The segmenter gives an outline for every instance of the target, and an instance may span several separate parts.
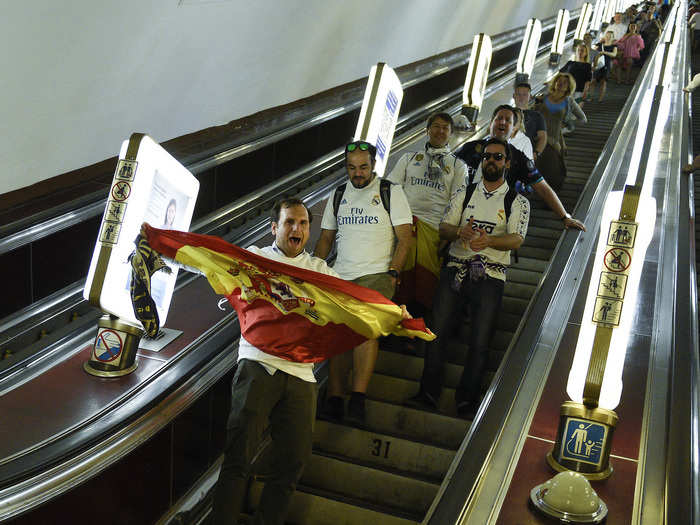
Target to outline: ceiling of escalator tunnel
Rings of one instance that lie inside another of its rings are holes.
[[[115,156],[123,140],[135,131],[146,132],[159,142],[251,115],[261,110],[285,104],[366,76],[372,64],[383,60],[395,68],[469,43],[477,32],[494,34],[526,24],[527,18],[553,16],[559,8],[576,9],[582,0],[436,0],[429,3],[399,0],[342,2],[322,0],[266,1],[254,3],[237,0],[125,0],[116,2],[34,0],[4,3],[0,26],[4,44],[0,52],[2,97],[0,108],[6,133],[0,147],[3,169],[0,173],[0,195]]]

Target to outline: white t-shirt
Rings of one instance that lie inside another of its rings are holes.
[[[314,363],[302,363],[290,361],[267,353],[253,346],[242,335],[239,343],[238,360],[247,359],[258,362],[272,375],[278,370],[312,383],[316,381],[313,371]],[[288,257],[274,244],[263,248],[253,246],[249,247],[248,251],[266,258],[301,268],[332,276],[339,277],[337,273],[327,265],[326,261],[311,255],[305,251],[293,258]]]
[[[506,223],[504,200],[509,188],[505,182],[493,192],[487,192],[481,180],[477,185],[465,208],[464,203],[466,185],[461,186],[451,199],[442,222],[456,226],[466,225],[473,215],[475,226],[483,228],[488,235],[499,236],[515,233],[520,235],[524,239],[526,234],[529,220],[530,205],[528,200],[520,194],[516,195],[512,203],[510,215]],[[486,261],[486,272],[489,277],[505,280],[505,269],[510,263],[510,251],[503,251],[492,248],[486,248],[477,253],[471,250],[468,243],[463,243],[460,238],[451,243],[449,253],[450,257],[465,261],[471,259],[478,254]],[[460,265],[459,261],[448,260],[448,266]]]
[[[617,24],[614,23],[607,26],[604,32],[611,31],[614,33],[614,41],[618,40],[626,34],[628,28],[628,24],[622,23]]]
[[[510,139],[509,142],[510,144],[524,153],[530,160],[534,160],[533,155],[532,141],[521,131],[519,129],[515,136]]]
[[[336,239],[338,255],[333,269],[344,279],[352,280],[365,275],[383,273],[388,270],[393,255],[394,241],[394,233],[393,226],[412,223],[412,214],[403,189],[398,185],[392,183],[390,195],[390,207],[391,215],[386,211],[380,196],[380,178],[376,177],[365,188],[357,189],[348,181],[339,207],[337,219],[333,211],[333,195],[328,199],[321,223],[322,229],[337,230]]]
[[[444,161],[445,169],[435,180],[431,180],[428,173],[429,156],[422,152],[404,153],[387,178],[390,181],[402,186],[413,214],[436,229],[438,228],[446,207],[451,196],[465,180],[467,169],[466,164],[453,154],[446,155]]]

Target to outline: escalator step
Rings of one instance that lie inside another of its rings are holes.
[[[408,474],[414,473],[424,478],[442,479],[455,455],[454,451],[428,444],[399,437],[384,433],[347,426],[318,419],[315,426],[313,444],[315,450],[348,457],[368,465],[374,465],[399,470]],[[372,397],[385,397],[373,395],[371,384],[368,394]]]

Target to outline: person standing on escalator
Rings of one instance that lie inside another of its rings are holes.
[[[437,411],[442,388],[449,337],[462,317],[458,314],[468,305],[470,320],[469,347],[461,377],[455,393],[457,416],[473,419],[479,407],[479,398],[486,368],[489,346],[501,309],[501,303],[511,251],[520,247],[527,232],[530,206],[528,201],[506,182],[506,174],[510,164],[512,148],[503,140],[491,138],[484,142],[481,155],[483,179],[477,183],[465,184],[452,196],[439,227],[440,237],[451,242],[448,255],[440,273],[440,279],[433,303],[432,322],[437,338],[426,346],[424,365],[419,392],[404,403],[410,407]]]
[[[261,432],[269,423],[271,431],[273,467],[266,481],[257,510],[251,522],[255,525],[280,525],[284,523],[291,497],[311,454],[312,446],[312,429],[316,411],[316,383],[312,362],[295,362],[269,354],[255,347],[241,336],[239,344],[237,369],[231,386],[231,407],[227,424],[227,440],[224,459],[215,491],[213,507],[213,525],[237,525],[248,488],[248,480],[252,462],[262,438]],[[337,277],[337,273],[322,260],[309,254],[304,248],[309,238],[312,215],[300,199],[290,198],[282,200],[275,205],[272,220],[273,244],[264,248],[250,247],[249,251],[261,256],[294,266]]]
[[[374,170],[377,150],[375,146],[365,141],[354,141],[345,146],[345,166],[348,176],[348,182],[338,187],[328,200],[323,214],[320,237],[315,248],[315,256],[325,259],[329,255],[334,242],[337,242],[337,256],[334,268],[342,278],[377,291],[389,299],[393,297],[406,257],[413,244],[411,210],[402,187],[380,178]],[[330,358],[327,396],[322,413],[322,417],[335,421],[345,420],[362,426],[365,421],[366,394],[378,355],[378,339],[370,339],[345,354]],[[351,365],[353,370],[351,391],[346,414],[344,396]]]

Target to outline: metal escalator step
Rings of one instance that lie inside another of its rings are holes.
[[[521,246],[518,250],[519,264],[521,260],[527,259],[531,260],[540,261],[546,264],[550,259],[552,254],[552,250],[540,248],[532,246]]]
[[[425,478],[442,479],[455,455],[454,451],[428,444],[410,440],[371,430],[367,430],[319,420],[315,424],[313,443],[314,449],[355,459],[366,464],[399,470],[406,473],[414,473]],[[374,377],[369,389],[375,381]]]
[[[535,292],[536,286],[509,282],[507,280],[504,289],[504,296],[512,297],[529,300]]]
[[[409,398],[413,396],[418,392],[419,384],[417,380],[412,380],[376,373],[372,377],[368,390],[368,396],[374,399],[384,400],[396,404],[402,404]],[[439,409],[441,414],[450,416],[454,416],[456,412],[454,397],[455,389],[447,386],[443,386],[442,393],[439,403]],[[456,367],[459,368],[461,374],[461,367]]]
[[[537,285],[539,283],[541,276],[540,272],[530,271],[517,268],[510,267],[507,272],[507,278],[512,282]]]
[[[551,229],[557,231],[561,231],[564,229],[563,220],[552,217],[547,219],[543,218],[539,218],[531,219],[531,224],[541,228],[546,228]]]
[[[558,242],[558,239],[539,237],[532,235],[528,234],[525,239],[522,246],[531,246],[539,248],[548,249],[553,250]],[[514,260],[514,257],[511,258]]]
[[[330,492],[307,487],[299,486],[292,497],[286,521],[287,525],[365,525],[369,524],[396,525],[418,525],[422,517],[417,516],[410,516],[406,513],[398,514],[398,510],[389,508],[385,506],[379,507],[365,504],[359,501],[355,501]],[[253,509],[257,508],[262,490],[263,484],[256,481],[251,484],[249,499]]]
[[[502,300],[502,306],[503,310],[509,313],[518,315],[522,316],[526,309],[529,301],[525,299],[522,299],[514,297],[508,297],[504,296]]]
[[[368,427],[376,431],[400,437],[410,435],[412,439],[447,449],[457,450],[469,427],[469,422],[464,420],[437,413],[414,409],[397,404],[367,398],[366,405],[366,423]]]
[[[533,224],[529,225],[526,238],[531,235],[558,240],[561,233],[563,227],[558,230],[554,230],[537,226]]]
[[[510,277],[512,269],[541,273],[545,271],[549,261],[540,259],[522,256],[519,255],[517,263],[513,261],[507,272],[507,284],[508,280],[515,281]],[[548,250],[545,248],[532,247],[534,248],[544,250]]]
[[[307,487],[319,488],[376,505],[388,505],[417,516],[424,515],[439,489],[439,482],[432,482],[408,476],[402,473],[372,467],[353,462],[343,456],[326,455],[319,453],[315,453],[306,467],[300,483]]]

